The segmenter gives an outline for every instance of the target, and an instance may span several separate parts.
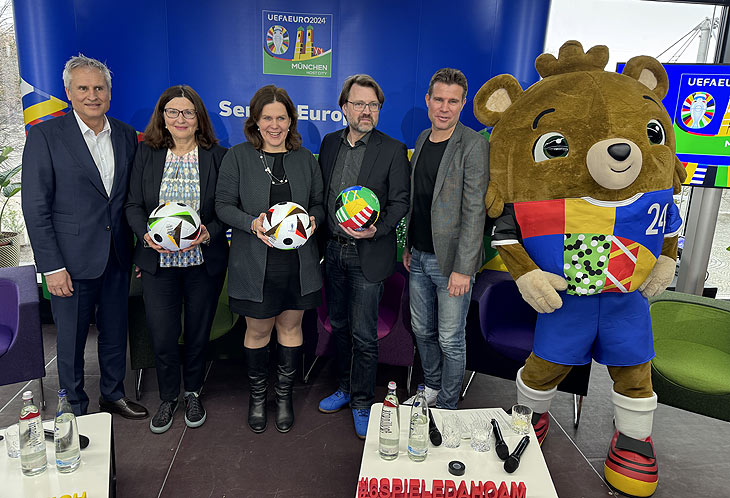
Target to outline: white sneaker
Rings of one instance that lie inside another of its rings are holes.
[[[440,391],[439,390],[435,390],[427,386],[426,386],[424,392],[428,407],[435,407],[436,403],[437,397]],[[415,395],[400,404],[404,405],[412,405],[415,399]]]

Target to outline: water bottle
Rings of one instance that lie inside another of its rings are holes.
[[[44,430],[42,424],[39,409],[33,402],[33,396],[32,391],[25,391],[22,396],[23,402],[23,406],[20,413],[19,423],[21,468],[24,475],[31,476],[44,472],[47,467],[47,462]]]
[[[425,396],[425,385],[421,383],[418,387],[417,393],[411,407],[410,422],[408,445],[408,454],[410,459],[417,462],[425,460],[427,456],[428,448],[428,433],[429,425],[428,408]]]
[[[385,460],[393,460],[398,457],[399,449],[400,429],[399,408],[399,404],[396,392],[396,382],[390,381],[388,385],[388,391],[383,404],[380,421],[379,444],[379,455]]]
[[[79,436],[76,419],[69,402],[67,398],[67,393],[65,389],[59,389],[58,394],[58,405],[55,418],[54,429],[55,454],[57,470],[61,473],[69,473],[74,471],[80,466],[80,449]]]

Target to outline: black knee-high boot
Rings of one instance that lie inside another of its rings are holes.
[[[292,394],[293,386],[302,351],[301,346],[293,347],[288,347],[278,344],[278,355],[277,378],[275,387],[276,399],[276,406],[275,423],[277,430],[284,433],[289,431],[293,425],[294,421],[294,415],[292,401]]]
[[[268,345],[262,348],[253,349],[244,347],[250,391],[248,417],[248,424],[251,430],[256,433],[260,433],[265,431],[267,424],[267,409],[266,409],[268,378],[269,349]]]

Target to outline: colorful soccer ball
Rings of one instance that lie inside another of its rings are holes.
[[[380,210],[380,204],[378,199],[374,192],[366,187],[358,186],[354,186],[345,189],[338,195],[335,205],[336,215],[337,219],[341,226],[350,228],[357,231],[364,230],[373,224],[378,218]]]
[[[313,232],[312,224],[309,216],[306,210],[298,204],[293,202],[282,202],[271,207],[266,213],[263,223],[264,233],[275,248],[285,250],[296,249],[304,245]]]
[[[153,210],[149,217],[147,226],[149,235],[155,243],[170,251],[177,251],[187,248],[201,235],[201,221],[196,211],[184,203],[169,202],[161,205]]]

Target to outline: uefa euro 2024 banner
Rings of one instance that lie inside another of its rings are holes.
[[[472,99],[479,87],[493,75],[511,72],[525,88],[538,79],[533,62],[543,49],[550,0],[424,0],[351,2],[343,0],[200,1],[196,0],[121,2],[90,0],[14,0],[15,23],[26,127],[69,111],[61,77],[63,65],[70,56],[80,53],[105,61],[114,73],[110,114],[143,131],[161,92],[173,84],[189,84],[202,96],[222,145],[230,146],[245,140],[242,132],[252,94],[263,85],[272,84],[285,88],[299,110],[299,129],[306,147],[317,153],[323,136],[346,125],[337,101],[344,78],[357,73],[371,74],[382,87],[386,98],[376,127],[412,147],[420,131],[430,126],[424,100],[431,75],[442,66],[460,68],[470,81],[462,121],[478,131],[484,127],[472,115]]]

